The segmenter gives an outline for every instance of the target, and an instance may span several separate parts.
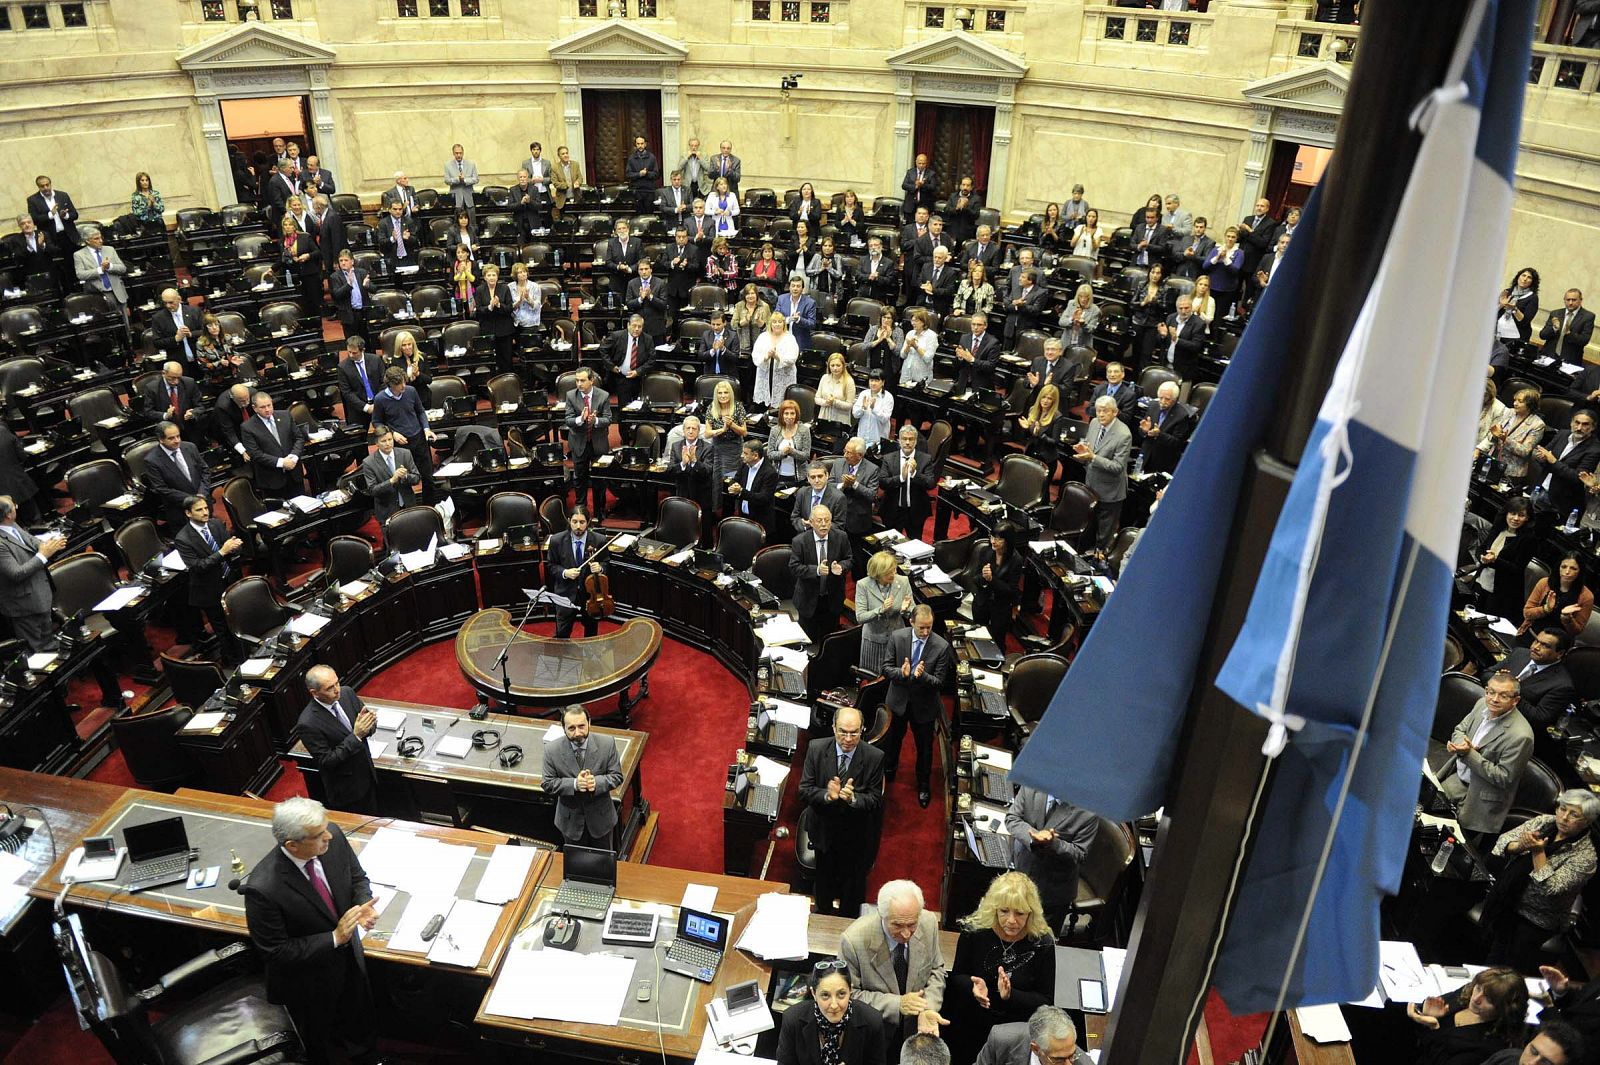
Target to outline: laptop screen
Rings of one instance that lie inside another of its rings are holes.
[[[613,852],[600,848],[589,848],[569,845],[563,848],[565,878],[614,887],[616,882],[616,858]]]
[[[129,861],[136,863],[178,854],[188,850],[189,846],[182,817],[170,817],[140,825],[128,825],[123,828],[124,839],[129,851]]]
[[[722,950],[725,944],[729,921],[714,915],[682,907],[679,916],[678,935],[693,943],[716,950]]]

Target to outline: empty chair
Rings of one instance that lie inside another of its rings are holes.
[[[696,284],[691,288],[689,298],[689,308],[700,311],[709,311],[713,309],[724,307],[726,303],[726,294],[722,286],[709,284]]]
[[[486,384],[492,407],[497,411],[505,409],[519,409],[522,405],[524,394],[522,383],[518,375],[511,373],[504,373],[493,378]]]
[[[108,633],[113,627],[108,618],[94,610],[95,606],[115,589],[118,582],[117,570],[104,555],[91,551],[51,562],[47,567],[50,579],[54,587],[54,607],[68,618],[84,612],[86,625],[95,632]]]
[[[419,506],[405,508],[390,515],[384,525],[384,541],[388,550],[407,553],[425,549],[431,542],[443,542],[443,523],[438,512],[432,507]]]
[[[269,633],[281,628],[291,618],[291,612],[278,598],[265,578],[258,576],[247,576],[233,583],[223,594],[223,605],[230,629],[238,637],[250,644],[261,644]]]
[[[1051,471],[1041,462],[1028,456],[1012,454],[1001,460],[999,477],[992,487],[993,491],[1010,505],[1026,509],[1045,501]]]
[[[539,515],[547,530],[554,532],[568,529],[568,516],[566,504],[564,497],[559,495],[551,495],[542,501],[539,506]]]
[[[1112,931],[1107,925],[1113,922],[1116,905],[1120,899],[1136,851],[1134,835],[1130,826],[1100,817],[1095,837],[1081,866],[1077,900],[1070,906],[1066,927],[1066,938],[1073,939],[1076,935],[1080,921],[1087,918],[1091,941],[1099,942],[1108,939]]]
[[[210,661],[180,659],[163,652],[160,656],[161,670],[177,702],[189,706],[202,706],[223,687],[225,680],[220,664]]]
[[[1007,705],[1027,724],[1037,723],[1047,709],[1068,667],[1066,659],[1054,653],[1038,652],[1021,656],[1013,664],[1006,678],[1004,689]]]
[[[131,708],[124,707],[111,719],[111,730],[130,775],[139,787],[154,791],[171,791],[201,775],[199,767],[187,750],[178,742],[178,731],[188,723],[195,713],[190,706],[180,704],[135,714]]]
[[[675,406],[682,402],[684,387],[682,377],[676,373],[657,371],[647,374],[641,384],[640,395],[647,404],[671,404]]]
[[[262,233],[249,233],[234,238],[234,249],[236,257],[243,263],[273,256],[273,240]]]
[[[1152,399],[1156,398],[1161,385],[1168,382],[1179,384],[1181,379],[1170,371],[1156,365],[1146,366],[1140,374],[1138,384],[1144,395]]]
[[[269,332],[276,335],[284,331],[291,333],[301,330],[302,311],[298,304],[290,301],[281,301],[268,304],[260,310],[260,324]]]
[[[701,534],[701,507],[694,501],[680,496],[670,496],[663,500],[659,508],[657,524],[645,534],[650,538],[670,543],[681,548],[698,542]]]
[[[721,555],[725,564],[736,572],[749,569],[756,554],[765,544],[766,532],[761,524],[745,517],[732,516],[722,520],[717,527],[715,548]]]
[[[69,493],[78,504],[98,507],[128,492],[129,488],[119,463],[112,459],[98,459],[76,466],[67,472],[65,479]]]
[[[161,538],[154,523],[150,518],[141,516],[122,525],[113,533],[113,540],[130,573],[138,573],[152,560],[160,557],[169,549],[169,545]]]
[[[1190,392],[1187,401],[1194,409],[1197,415],[1203,414],[1218,389],[1216,383],[1210,382],[1203,382],[1194,385]]]
[[[1062,486],[1060,494],[1047,522],[1048,530],[1057,537],[1071,540],[1083,534],[1094,522],[1094,510],[1099,500],[1092,490],[1082,483],[1069,481]]]
[[[533,498],[526,493],[517,491],[497,492],[489,498],[486,509],[486,521],[480,533],[481,537],[501,537],[510,529],[520,526],[537,524],[539,520]]]
[[[789,564],[792,551],[788,544],[778,544],[765,547],[758,552],[752,562],[751,569],[766,587],[781,599],[787,601],[793,596],[794,579],[790,572]]]

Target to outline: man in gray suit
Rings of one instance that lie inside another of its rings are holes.
[[[622,784],[623,775],[614,740],[608,736],[591,733],[588,712],[581,704],[566,706],[562,714],[563,737],[552,737],[546,741],[543,756],[542,790],[556,795],[555,823],[567,844],[614,850],[613,833],[618,817],[611,793]]]
[[[374,503],[374,512],[380,526],[395,512],[415,502],[411,486],[420,483],[420,473],[408,449],[395,447],[393,431],[385,427],[377,431],[377,449],[364,460],[361,467],[366,488]]]
[[[925,809],[931,800],[932,749],[938,723],[944,715],[942,692],[951,680],[953,667],[950,645],[943,637],[933,632],[935,615],[929,605],[921,604],[913,611],[911,626],[893,633],[889,638],[885,661],[885,674],[890,680],[884,703],[893,715],[884,745],[886,779],[894,779],[908,721],[912,732],[916,754],[916,778],[919,805]]]
[[[830,479],[837,484],[844,501],[843,509],[834,509],[833,513],[852,539],[855,579],[860,580],[865,576],[867,560],[872,553],[863,540],[874,529],[874,514],[879,488],[879,471],[877,465],[865,458],[866,444],[860,437],[851,437],[845,444],[843,455],[831,460]]]
[[[1094,404],[1095,424],[1088,429],[1085,440],[1075,445],[1073,454],[1086,468],[1085,482],[1097,497],[1097,546],[1103,551],[1109,549],[1118,529],[1121,509],[1127,493],[1128,478],[1127,470],[1132,444],[1131,430],[1119,420],[1117,402],[1109,396],[1101,396]]]
[[[477,223],[474,201],[474,189],[479,179],[478,170],[474,162],[464,159],[464,148],[458,143],[452,146],[452,159],[445,165],[445,180],[452,194],[456,211],[466,210],[475,232]]]
[[[847,503],[842,492],[829,481],[829,471],[826,464],[818,460],[810,462],[806,470],[807,486],[796,491],[791,514],[792,525],[796,533],[804,533],[812,528],[810,517],[814,506],[826,507],[833,519],[843,528]]]
[[[1068,911],[1076,897],[1080,867],[1097,833],[1099,821],[1095,815],[1033,787],[1021,786],[1013,797],[1005,821],[1012,843],[1015,867],[1032,878],[1039,889],[1046,919],[1054,931],[1059,932]]]
[[[10,496],[0,496],[0,610],[10,619],[13,631],[34,652],[52,651],[58,646],[52,622],[53,591],[47,568],[50,559],[66,545],[66,539],[58,534],[51,534],[39,540],[16,524],[17,510],[15,502]]]
[[[1521,685],[1509,672],[1497,672],[1488,679],[1483,697],[1455,728],[1447,747],[1453,756],[1438,773],[1445,795],[1457,804],[1457,820],[1465,831],[1491,837],[1500,833],[1533,746],[1533,730],[1518,709]]]
[[[1093,1060],[1079,1045],[1076,1027],[1066,1011],[1056,1006],[1045,1005],[1037,1008],[1027,1022],[1011,1022],[994,1026],[976,1061],[978,1065],[1029,1065],[1030,1061],[1051,1064],[1090,1065]]]
[[[924,897],[919,887],[910,880],[889,880],[878,892],[876,911],[859,916],[841,935],[839,956],[846,964],[854,990],[852,997],[873,1007],[884,1018],[886,1046],[892,1061],[902,1039],[915,1032],[935,1034],[949,1022],[940,1015],[946,979],[946,963],[939,945],[938,919],[924,908]]]
[[[575,375],[576,387],[567,393],[564,400],[564,421],[566,426],[569,456],[573,461],[576,503],[582,504],[586,490],[590,488],[590,472],[593,459],[609,453],[609,436],[612,419],[609,394],[597,386],[593,369],[580,366]],[[596,482],[593,487],[592,508],[596,524],[604,519],[605,512],[605,488]]]
[[[98,228],[88,228],[85,246],[74,254],[74,271],[85,292],[101,294],[123,319],[124,323],[128,322],[128,298],[122,277],[128,270],[114,248],[104,246],[103,237]]]

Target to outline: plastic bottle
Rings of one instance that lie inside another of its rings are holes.
[[[1432,861],[1431,868],[1434,875],[1443,874],[1455,849],[1456,842],[1453,836],[1448,836],[1440,846]]]
[[[1580,523],[1581,513],[1579,508],[1574,508],[1569,515],[1564,527],[1570,529],[1576,529]]]

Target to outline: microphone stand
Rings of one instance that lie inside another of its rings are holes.
[[[521,634],[523,626],[528,622],[534,609],[541,604],[547,602],[548,591],[542,588],[534,591],[528,596],[528,605],[516,626],[512,629],[510,637],[490,669],[500,671],[502,682],[502,703],[506,714],[516,714],[516,709],[512,697],[508,663],[509,651]]]

